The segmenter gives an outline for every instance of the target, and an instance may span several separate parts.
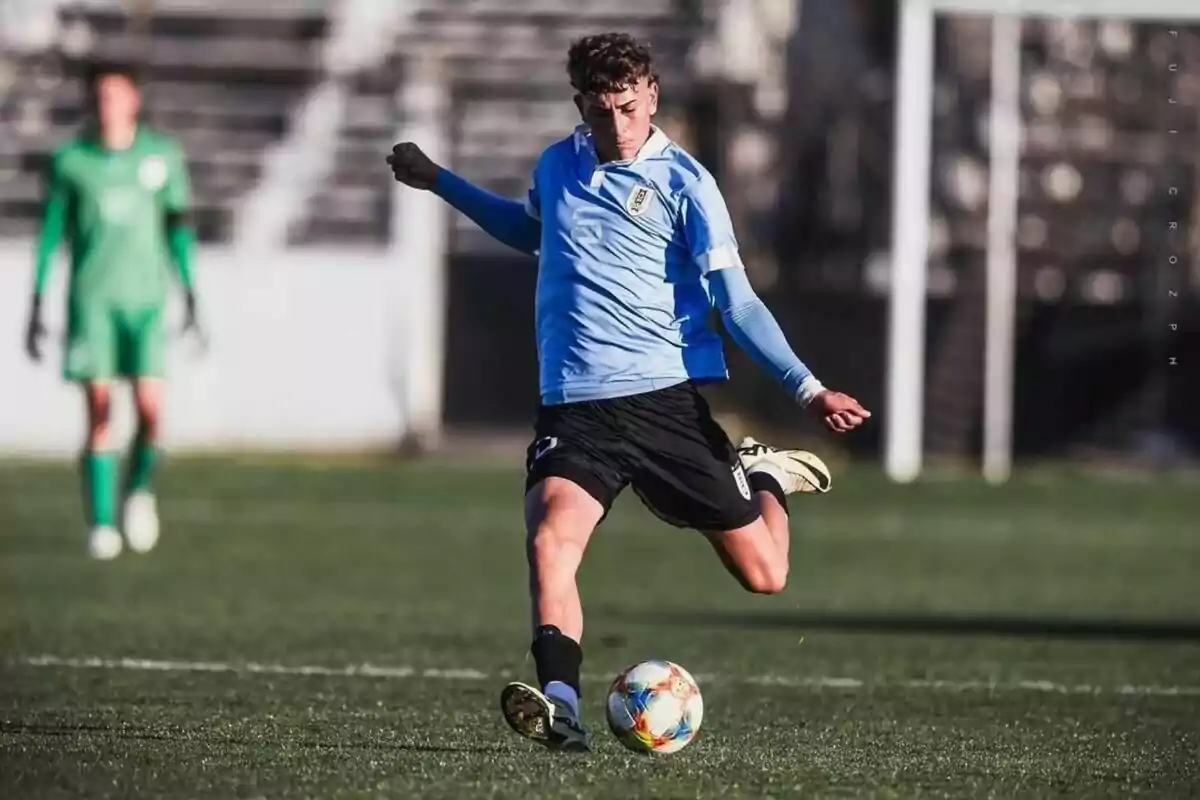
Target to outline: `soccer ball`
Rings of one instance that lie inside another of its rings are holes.
[[[663,660],[649,660],[630,666],[618,675],[609,689],[606,706],[607,721],[616,738],[629,749],[643,753],[672,753],[680,750],[693,740],[700,727],[703,714],[703,702],[699,688],[690,674],[677,664]]]

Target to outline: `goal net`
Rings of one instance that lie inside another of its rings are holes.
[[[929,451],[979,457],[987,480],[1006,481],[1015,452],[1065,456],[1085,448],[1131,449],[1155,441],[1160,452],[1174,442],[1172,381],[1183,369],[1179,321],[1196,284],[1194,243],[1187,239],[1196,180],[1197,110],[1200,106],[1200,4],[1185,0],[901,0],[897,84],[886,421],[883,461],[891,479],[905,483],[918,477]],[[926,306],[939,301],[936,325]]]

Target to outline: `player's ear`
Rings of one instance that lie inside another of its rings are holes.
[[[657,80],[651,79],[648,88],[648,100],[649,112],[651,116],[657,113],[659,97],[659,85]]]

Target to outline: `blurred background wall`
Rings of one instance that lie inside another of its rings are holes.
[[[167,442],[175,447],[393,447],[416,430],[527,435],[537,397],[532,308],[535,263],[487,239],[472,223],[394,185],[382,159],[397,138],[413,137],[462,175],[508,197],[522,196],[536,155],[576,123],[563,64],[568,43],[586,33],[623,28],[651,42],[664,80],[659,124],[714,171],[731,206],[752,279],[804,358],[825,381],[883,411],[893,163],[893,124],[897,43],[896,3],[865,0],[216,0],[202,3],[173,0],[3,0],[0,87],[0,451],[73,450],[81,432],[67,424],[78,401],[57,379],[57,364],[31,367],[19,351],[46,157],[81,121],[80,67],[99,55],[134,54],[148,63],[147,120],[181,138],[190,160],[201,243],[197,270],[214,346],[204,359],[173,351]],[[1022,25],[1022,148],[1018,229],[1018,331],[1014,447],[1022,458],[1177,459],[1200,448],[1200,225],[1196,219],[1200,28],[1162,24],[1030,19]],[[950,15],[937,23],[925,427],[926,452],[953,460],[977,457],[981,437],[990,19]],[[773,384],[730,347],[734,381],[713,394],[730,424],[802,439],[816,430]],[[882,412],[878,423],[843,442],[856,456],[876,459],[882,440]],[[1181,224],[1170,265],[1168,225]]]

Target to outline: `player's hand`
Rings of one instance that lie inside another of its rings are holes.
[[[183,327],[183,332],[198,332],[199,328],[196,305],[196,298],[194,292],[189,291],[185,293],[185,313]]]
[[[207,355],[209,348],[209,341],[206,333],[200,324],[197,309],[197,301],[194,292],[188,291],[184,294],[185,308],[184,320],[180,336],[190,336],[195,345],[193,356],[202,356]]]
[[[41,349],[41,339],[48,333],[41,319],[41,300],[40,296],[35,295],[32,300],[26,332],[25,343],[26,352],[32,361],[40,362],[42,354]]]
[[[872,414],[864,408],[852,397],[843,393],[824,389],[809,402],[808,409],[822,419],[827,428],[836,432],[847,432],[863,424]]]
[[[416,189],[428,190],[432,188],[438,176],[439,168],[414,142],[403,142],[395,145],[386,160],[390,166],[396,180]]]

